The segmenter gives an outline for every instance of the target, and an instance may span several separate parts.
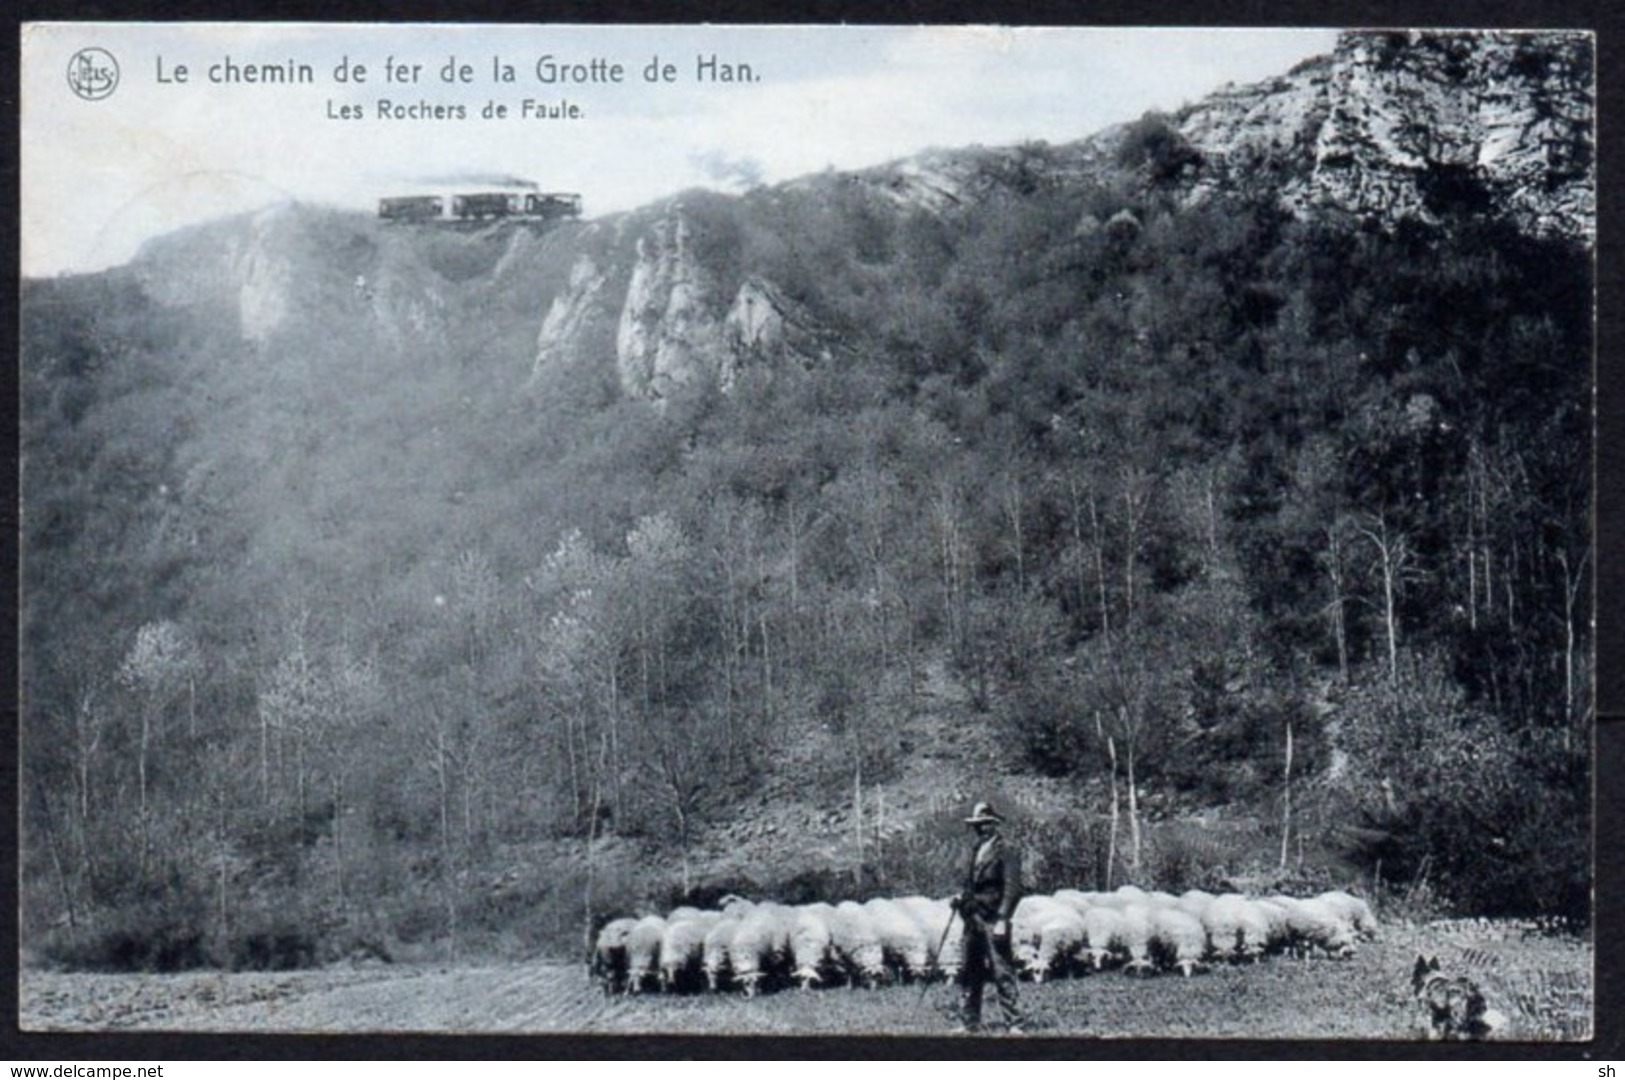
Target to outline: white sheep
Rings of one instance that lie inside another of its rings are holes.
[[[1043,926],[1046,920],[1071,910],[1069,905],[1043,894],[1029,894],[1021,898],[1013,911],[1011,921],[1011,953],[1017,964],[1029,973],[1033,972],[1038,962]]]
[[[864,905],[871,915],[890,969],[894,972],[899,982],[927,978],[931,972],[930,950],[934,942],[928,942],[925,931],[909,913],[889,898],[873,898]]]
[[[1285,905],[1269,898],[1248,898],[1264,917],[1268,925],[1266,944],[1266,951],[1275,952],[1285,951],[1291,944],[1290,922]]]
[[[1129,956],[1124,971],[1145,973],[1151,971],[1150,948],[1152,929],[1150,904],[1130,903],[1120,909],[1122,920],[1120,941],[1122,948]]]
[[[1029,971],[1036,962],[1040,937],[1040,926],[1044,918],[1056,911],[1067,906],[1051,897],[1039,894],[1028,894],[1019,900],[1012,914],[1011,923],[1011,954],[1017,965]]]
[[[937,920],[938,901],[922,895],[910,895],[896,898],[893,901],[909,915],[926,935],[933,945],[941,933],[947,919]]]
[[[733,975],[747,996],[754,996],[764,980],[769,981],[785,969],[788,962],[790,939],[794,918],[793,910],[777,904],[764,903],[757,905],[743,917],[729,948],[729,959]]]
[[[725,915],[737,915],[741,918],[756,906],[754,901],[733,894],[729,894],[720,900],[717,908]]]
[[[916,895],[898,898],[894,902],[912,917],[924,935],[927,946],[927,961],[931,971],[940,971],[945,943],[959,922],[959,918],[948,903],[923,896]]]
[[[1098,904],[1091,907],[1082,915],[1085,933],[1086,948],[1095,969],[1100,971],[1109,959],[1125,955],[1127,949],[1123,911],[1116,904]]]
[[[691,977],[697,977],[703,969],[705,936],[720,918],[720,913],[695,911],[692,916],[679,919],[668,918],[660,949],[660,973],[662,990],[669,992],[677,990]]]
[[[1271,900],[1285,908],[1289,933],[1295,948],[1305,957],[1318,948],[1335,957],[1346,958],[1355,954],[1353,926],[1333,906],[1317,899],[1306,900],[1274,895]]]
[[[1206,906],[1200,918],[1207,931],[1211,947],[1216,959],[1227,961],[1245,958],[1256,960],[1271,944],[1271,921],[1262,904],[1238,894],[1228,893],[1212,899]]]
[[[702,967],[709,989],[714,992],[720,989],[723,979],[731,974],[730,949],[735,935],[742,921],[742,916],[730,910],[721,916],[706,933],[702,948]]]
[[[1050,973],[1067,973],[1086,944],[1087,932],[1083,916],[1067,903],[1057,902],[1055,906],[1038,919],[1036,948],[1026,967],[1036,982],[1042,982]]]
[[[1071,907],[1081,916],[1091,907],[1095,904],[1095,894],[1069,888],[1062,888],[1053,894],[1054,899]]]
[[[1320,894],[1315,899],[1326,903],[1339,913],[1352,927],[1357,937],[1364,940],[1372,940],[1377,937],[1378,925],[1375,915],[1366,901],[1341,890],[1332,890]]]
[[[1045,916],[1057,910],[1070,909],[1070,906],[1049,895],[1035,893],[1022,896],[1013,911],[1011,920],[1013,937],[1022,933],[1023,929],[1034,925]]]
[[[1178,907],[1199,919],[1203,919],[1210,905],[1215,901],[1216,897],[1211,893],[1197,889],[1191,889],[1180,895],[1177,902]]]
[[[627,940],[627,994],[640,993],[646,980],[659,977],[661,949],[667,921],[659,915],[650,915],[638,920],[629,933]]]
[[[1109,897],[1111,901],[1120,905],[1143,904],[1148,900],[1148,894],[1138,887],[1128,884],[1120,885]]]
[[[701,910],[687,905],[675,908],[666,915],[667,924],[698,918],[702,915]]]
[[[804,906],[796,910],[795,921],[790,934],[789,949],[792,977],[800,981],[803,988],[810,988],[813,984],[822,982],[826,974],[836,963],[832,947],[832,936],[828,916],[833,909],[827,904]]]
[[[848,900],[840,903],[828,916],[835,956],[848,972],[849,985],[856,986],[860,981],[872,987],[883,984],[888,976],[883,943],[871,914],[862,904]]]
[[[1153,906],[1150,912],[1152,945],[1158,958],[1169,968],[1176,967],[1188,978],[1196,966],[1204,961],[1208,950],[1208,936],[1201,921],[1172,903]]]
[[[635,918],[624,917],[611,920],[601,928],[596,939],[591,966],[593,977],[601,984],[606,996],[624,989],[627,972],[627,941],[631,931],[638,922]]]

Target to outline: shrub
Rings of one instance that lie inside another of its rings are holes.
[[[1003,713],[1006,725],[1029,765],[1043,775],[1057,777],[1088,773],[1099,757],[1094,733],[1080,714],[1075,689],[1062,678],[1039,670],[1016,685],[1011,692],[1010,708]]]
[[[287,970],[315,966],[321,953],[321,944],[314,929],[278,912],[269,916],[256,926],[235,932],[227,942],[226,964],[233,970],[251,970],[264,971]]]
[[[762,886],[754,879],[743,876],[731,876],[695,885],[688,892],[678,894],[673,905],[684,904],[704,909],[718,908],[724,898],[736,896],[748,899],[755,899],[763,895]]]
[[[850,872],[827,868],[809,870],[798,873],[772,890],[774,899],[790,904],[803,904],[820,901],[833,903],[846,898],[863,899],[879,894],[874,886],[875,876],[873,866],[865,866],[859,875],[859,880],[855,883]]]
[[[1145,168],[1154,181],[1165,181],[1178,178],[1187,168],[1194,168],[1202,162],[1202,155],[1171,124],[1165,115],[1151,111],[1129,127],[1119,148],[1118,164],[1126,168]]]
[[[1095,816],[1081,813],[1050,817],[1030,831],[1028,841],[1029,865],[1024,869],[1028,891],[1052,892],[1061,888],[1102,889],[1106,881],[1109,850],[1109,825]]]
[[[1278,838],[1251,820],[1238,822],[1226,822],[1204,827],[1178,821],[1155,825],[1146,830],[1142,864],[1142,885],[1176,893],[1195,888],[1216,892],[1255,887],[1252,883],[1274,881],[1278,876]]]
[[[116,972],[173,972],[209,966],[209,960],[201,914],[195,905],[174,898],[151,897],[97,913],[86,930],[76,935],[63,934],[42,942],[41,953],[49,961],[71,969]]]
[[[1588,921],[1590,909],[1589,782],[1583,749],[1564,749],[1558,732],[1535,728],[1509,733],[1499,721],[1470,707],[1438,662],[1424,657],[1402,671],[1398,684],[1351,697],[1338,733],[1351,766],[1339,783],[1352,794],[1353,810],[1381,827],[1356,836],[1353,855],[1369,870],[1381,862],[1383,876],[1401,887],[1416,888],[1424,882],[1460,914],[1489,916],[1542,915]]]
[[[885,838],[875,849],[871,866],[878,869],[874,876],[884,881],[885,890],[894,895],[924,894],[938,897],[950,894],[960,888],[968,841],[965,826],[954,813],[942,813],[918,822],[914,828]]]

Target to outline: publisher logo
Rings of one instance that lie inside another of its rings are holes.
[[[99,47],[89,47],[76,52],[70,59],[67,71],[67,79],[70,89],[80,98],[91,101],[107,98],[113,93],[119,83],[120,73],[118,63],[111,53]]]

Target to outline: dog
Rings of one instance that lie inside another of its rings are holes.
[[[1504,1026],[1504,1016],[1490,1007],[1482,991],[1474,980],[1465,976],[1448,977],[1442,974],[1438,957],[1418,954],[1412,973],[1413,993],[1428,1013],[1429,1039],[1448,1041],[1478,1041],[1488,1037]]]

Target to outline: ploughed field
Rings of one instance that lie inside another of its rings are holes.
[[[644,994],[606,999],[581,965],[536,961],[464,966],[382,965],[278,973],[92,974],[23,971],[20,981],[20,1024],[28,1031],[457,1032],[740,1035],[947,1034],[956,1023],[957,988],[941,983],[866,989],[781,990],[748,998],[738,993]],[[1410,970],[1418,951],[1438,954],[1447,973],[1469,974],[1510,1022],[1504,1037],[1517,1040],[1584,1039],[1591,1035],[1593,952],[1588,942],[1574,937],[1529,932],[1513,924],[1466,922],[1423,926],[1390,924],[1351,959],[1269,957],[1255,964],[1214,966],[1187,979],[1174,972],[1141,977],[1117,971],[1021,986],[1031,1036],[1238,1038],[1408,1039],[1425,1037],[1425,1022],[1410,993]],[[985,1015],[998,1019],[990,991]]]

